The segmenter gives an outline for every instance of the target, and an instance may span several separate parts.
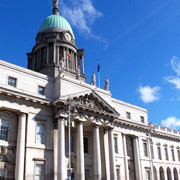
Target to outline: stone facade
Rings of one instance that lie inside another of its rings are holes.
[[[85,82],[84,65],[84,50],[76,47],[73,33],[65,29],[55,27],[50,28],[38,33],[36,39],[36,43],[31,52],[27,53],[28,59],[28,69],[17,66],[4,61],[0,59],[0,178],[23,180],[41,179],[50,180],[63,180],[67,179],[67,173],[71,174],[71,179],[82,180],[174,180],[180,179],[180,132],[178,131],[158,126],[148,122],[147,110],[121,101],[113,98],[109,89],[109,82],[107,78],[106,82],[106,86],[105,90],[98,88],[95,83],[88,84]],[[58,9],[53,10],[57,13]]]

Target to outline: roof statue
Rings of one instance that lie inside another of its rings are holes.
[[[58,4],[58,0],[53,0],[52,4],[53,6],[53,10],[52,10],[54,15],[59,15],[59,9]]]
[[[80,80],[80,67],[78,67],[76,71],[76,79],[79,80]]]
[[[94,72],[93,72],[91,80],[91,83],[89,84],[96,86],[96,76]]]
[[[106,77],[105,82],[104,90],[110,91],[109,90],[109,82],[108,77]]]
[[[59,73],[62,74],[64,70],[64,60],[65,59],[61,58],[59,64]]]

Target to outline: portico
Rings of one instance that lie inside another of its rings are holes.
[[[72,162],[74,165],[74,179],[84,180],[88,177],[89,179],[100,180],[103,178],[111,179],[112,180],[116,178],[116,171],[114,151],[113,132],[112,133],[113,125],[113,121],[117,115],[115,111],[111,107],[104,103],[99,99],[98,95],[91,92],[91,93],[78,96],[72,98],[76,101],[76,113],[72,114],[71,119],[73,125],[71,129],[72,129],[73,142],[71,142],[72,147],[70,148],[75,150],[73,151],[71,156]],[[68,139],[66,138],[68,113],[67,110],[67,102],[61,100],[56,104],[57,108],[56,116],[58,126],[57,130],[58,132],[58,150],[56,155],[56,153],[54,159],[58,158],[57,166],[58,176],[54,175],[55,179],[61,180],[67,179],[68,156],[67,152],[65,145]],[[109,159],[105,158],[105,147],[104,142],[101,142],[104,138],[106,134],[105,131],[108,131],[108,135],[109,139],[108,144],[109,149],[107,150],[109,154]],[[106,160],[111,174],[108,178],[105,167],[102,170],[102,160],[100,159]],[[93,105],[93,109],[91,108]]]

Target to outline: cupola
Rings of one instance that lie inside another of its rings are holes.
[[[28,69],[30,69],[47,75],[53,77],[57,77],[59,73],[59,67],[62,61],[64,65],[64,74],[76,79],[77,71],[80,71],[80,79],[85,81],[84,70],[84,49],[78,49],[75,44],[75,37],[71,26],[67,20],[59,14],[58,0],[53,0],[53,14],[49,16],[45,19],[41,25],[38,33],[36,37],[36,43],[33,48],[31,53],[27,53],[28,59]]]

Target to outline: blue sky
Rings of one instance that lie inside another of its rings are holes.
[[[180,112],[179,108],[180,102],[180,0],[174,0],[105,0],[101,1],[95,0],[61,0],[59,4],[60,8],[60,14],[64,16],[71,24],[75,35],[77,47],[85,49],[85,73],[89,84],[92,73],[97,71],[97,62],[99,59],[101,67],[100,71],[101,79],[101,87],[103,88],[106,76],[108,76],[110,83],[110,90],[113,97],[121,100],[148,109],[149,121],[157,124],[178,129],[180,129]],[[51,0],[36,0],[22,1],[24,0],[15,1],[1,0],[0,13],[0,21],[1,25],[0,32],[0,59],[25,67],[27,64],[26,52],[30,52],[35,43],[35,38],[41,24],[46,17],[52,14],[51,7],[52,3]]]

